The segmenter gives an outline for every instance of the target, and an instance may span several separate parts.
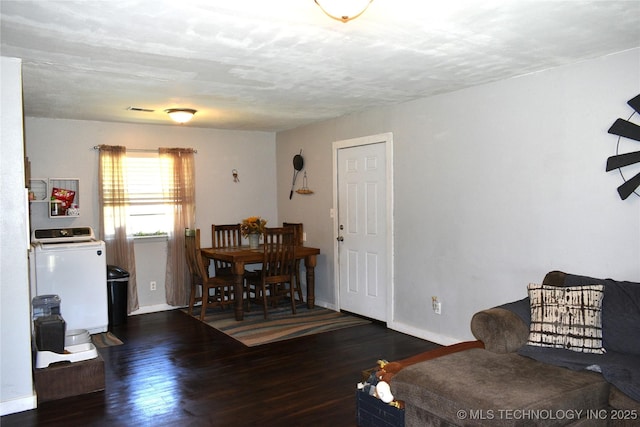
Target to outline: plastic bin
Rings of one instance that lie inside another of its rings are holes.
[[[111,265],[107,265],[108,308],[109,330],[114,326],[125,324],[127,320],[128,288],[129,274],[126,270],[119,267]]]
[[[41,316],[34,320],[35,338],[38,351],[48,351],[56,353],[64,353],[66,323],[62,317],[58,314]]]
[[[32,298],[32,320],[42,317],[61,314],[60,308],[61,300],[58,295],[42,295]]]

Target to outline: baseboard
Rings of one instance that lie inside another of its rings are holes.
[[[182,308],[186,308],[184,307],[173,306],[166,304],[157,304],[155,305],[139,307],[139,309],[129,314],[130,316],[143,314],[163,311],[167,311]],[[323,301],[316,300],[314,305],[321,307],[329,309],[335,311],[339,311],[337,307],[333,304]],[[200,302],[194,305],[199,307]]]
[[[325,301],[320,300],[316,300],[315,302],[315,306],[317,306],[321,307],[335,311],[339,311],[339,310],[335,304],[332,304]]]
[[[33,395],[17,399],[6,401],[0,402],[0,416],[2,416],[25,411],[37,408],[37,397],[35,393]]]
[[[130,313],[130,316],[149,313],[172,310],[177,309],[182,307],[173,306],[166,304],[158,304],[154,305],[139,307],[139,309]]]
[[[442,345],[452,345],[461,342],[462,340],[443,335],[437,334],[427,331],[399,322],[386,322],[388,328],[406,334]],[[336,311],[339,311],[336,305],[322,300],[316,300],[315,305]]]
[[[388,328],[403,333],[423,339],[432,342],[442,345],[450,345],[461,342],[461,340],[457,339],[447,336],[420,329],[398,322],[388,322],[387,324]]]

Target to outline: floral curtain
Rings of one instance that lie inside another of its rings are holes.
[[[129,273],[128,290],[128,313],[137,310],[139,306],[136,281],[135,258],[133,237],[128,235],[126,226],[127,220],[127,197],[125,184],[126,176],[124,165],[126,158],[126,147],[101,145],[99,149],[99,181],[98,185],[99,191],[100,221],[100,238],[105,241],[107,264],[114,265],[125,269]]]
[[[179,306],[184,306],[188,304],[190,284],[191,279],[186,261],[184,232],[186,228],[193,228],[195,224],[195,170],[194,153],[193,149],[177,148],[159,148],[163,171],[162,175],[166,182],[163,183],[166,203],[171,205],[173,216],[173,228],[169,230],[167,252],[167,263],[165,283],[166,298],[168,305]]]

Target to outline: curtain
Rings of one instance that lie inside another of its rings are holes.
[[[100,213],[100,238],[105,241],[107,264],[114,265],[125,269],[129,273],[128,290],[128,314],[139,308],[136,280],[134,245],[133,237],[127,234],[127,197],[125,184],[126,180],[125,166],[126,156],[126,148],[121,146],[114,146],[100,145],[99,150],[99,180],[98,184]]]
[[[195,172],[194,153],[193,149],[175,148],[160,148],[159,152],[163,171],[162,175],[164,180],[163,187],[165,194],[165,202],[171,206],[173,215],[173,227],[169,230],[167,250],[167,263],[165,283],[165,288],[167,304],[175,306],[184,306],[188,304],[191,277],[186,262],[184,228],[193,228],[195,224]]]

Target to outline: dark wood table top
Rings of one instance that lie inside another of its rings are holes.
[[[212,258],[234,263],[238,262],[249,263],[257,263],[262,262],[264,250],[262,244],[258,248],[254,249],[249,248],[249,246],[244,246],[220,248],[202,248],[201,251],[204,256],[208,258]],[[306,258],[306,257],[320,254],[320,249],[306,246],[296,246],[295,253],[297,259]]]

